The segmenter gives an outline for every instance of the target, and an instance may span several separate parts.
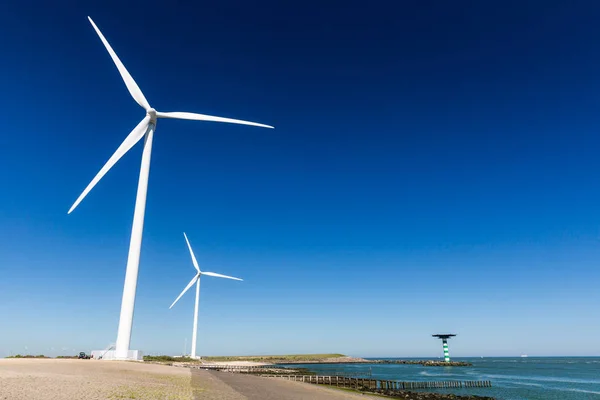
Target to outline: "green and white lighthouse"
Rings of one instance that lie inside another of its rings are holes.
[[[433,337],[438,337],[436,338],[442,339],[444,355],[444,361],[446,362],[450,362],[449,352],[448,348],[448,344],[447,340],[452,337],[456,336],[456,334],[434,334]]]

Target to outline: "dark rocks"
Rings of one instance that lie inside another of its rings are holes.
[[[451,366],[472,366],[472,364],[467,362],[457,361],[451,361],[447,362],[443,361],[427,360],[373,360],[372,363],[381,364],[407,364],[412,365],[435,366],[440,366],[444,367]]]
[[[273,364],[408,364],[413,365],[436,366],[472,366],[471,363],[459,361],[449,361],[449,362],[433,360],[371,360],[356,358],[344,357],[346,358],[329,359],[309,361],[296,361],[276,362]]]
[[[461,395],[447,394],[428,392],[424,392],[398,391],[383,389],[371,389],[364,387],[359,391],[370,393],[374,393],[389,396],[392,398],[411,400],[496,400],[492,397],[471,395]]]

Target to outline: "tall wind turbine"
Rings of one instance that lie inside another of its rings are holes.
[[[196,358],[197,325],[198,321],[199,296],[200,290],[200,279],[201,275],[211,276],[215,277],[224,278],[242,281],[242,279],[211,272],[205,272],[200,270],[199,266],[186,234],[184,232],[184,236],[191,255],[192,261],[197,273],[194,277],[170,306],[169,309],[171,309],[184,294],[196,283],[195,311],[194,312],[193,331],[191,353],[191,358]]]
[[[128,359],[133,317],[144,219],[153,136],[158,118],[170,118],[231,123],[256,126],[267,128],[273,128],[272,126],[234,119],[184,112],[159,112],[151,107],[136,83],[101,32],[90,17],[87,17],[106,48],[117,68],[129,92],[135,101],[146,111],[146,115],[142,120],[125,139],[115,152],[85,189],[68,212],[70,214],[115,163],[137,143],[143,138],[145,138],[140,171],[127,264],[117,339],[116,344],[116,359]]]

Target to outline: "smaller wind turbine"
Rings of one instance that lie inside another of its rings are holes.
[[[242,279],[211,272],[205,272],[200,270],[199,266],[186,234],[184,232],[184,236],[191,255],[192,261],[197,273],[194,277],[170,306],[169,309],[171,309],[184,294],[196,283],[196,289],[195,306],[193,328],[193,332],[191,348],[191,358],[196,358],[196,347],[197,333],[198,313],[199,304],[200,282],[200,276],[203,275],[242,281]]]

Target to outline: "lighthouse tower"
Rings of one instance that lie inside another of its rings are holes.
[[[450,360],[447,340],[452,337],[456,336],[456,334],[434,334],[433,337],[436,337],[442,340],[443,346],[444,356],[444,360],[445,362],[449,362]]]

